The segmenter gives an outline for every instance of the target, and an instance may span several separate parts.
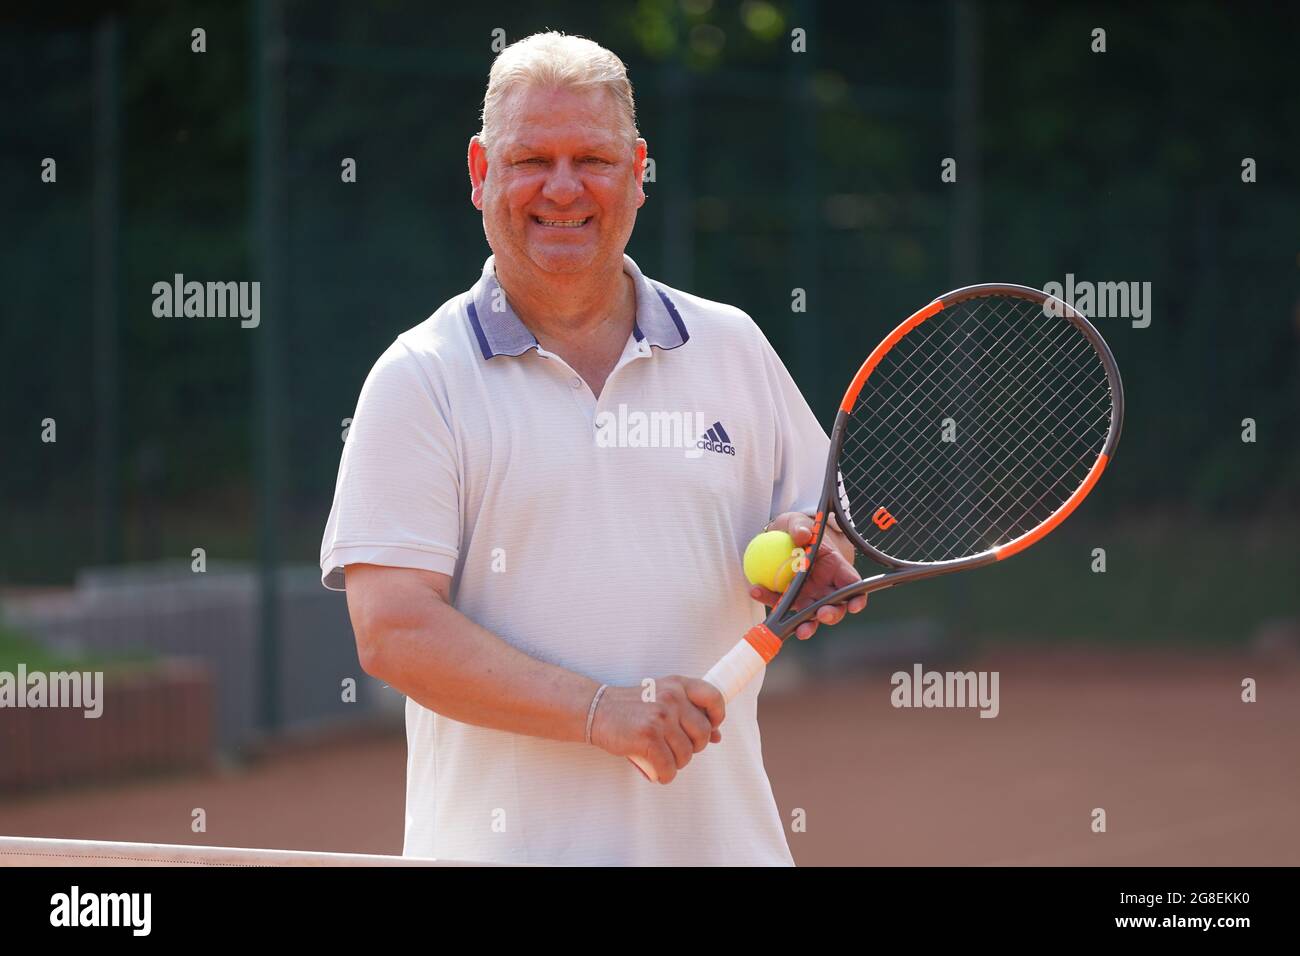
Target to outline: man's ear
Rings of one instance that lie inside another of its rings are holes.
[[[474,206],[481,211],[483,207],[483,192],[488,170],[488,163],[487,152],[479,140],[479,136],[475,135],[470,138],[468,149],[468,169],[471,182],[471,201]]]
[[[637,191],[637,208],[642,208],[646,199],[644,188],[644,178],[646,162],[648,154],[647,141],[639,137],[635,142],[634,149],[634,174]]]

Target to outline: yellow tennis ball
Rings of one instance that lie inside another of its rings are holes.
[[[752,584],[759,585],[775,592],[784,592],[795,576],[796,547],[791,536],[784,531],[768,531],[760,534],[751,540],[744,553],[743,564],[745,576]]]

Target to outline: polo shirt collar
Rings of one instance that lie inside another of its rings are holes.
[[[466,314],[484,360],[503,355],[517,356],[538,346],[537,340],[515,313],[495,277],[494,255],[486,260],[480,279],[469,292],[466,303]],[[624,272],[631,276],[635,284],[636,306],[633,335],[638,343],[643,340],[661,349],[674,349],[684,344],[690,337],[676,306],[662,287],[646,278],[632,259],[624,254]]]

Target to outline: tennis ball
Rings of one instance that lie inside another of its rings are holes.
[[[802,553],[795,545],[791,535],[782,531],[769,531],[761,533],[751,540],[744,553],[743,564],[745,576],[753,584],[762,586],[779,593],[787,588],[795,576],[795,562]],[[794,554],[799,550],[799,555]]]

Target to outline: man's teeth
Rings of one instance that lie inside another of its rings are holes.
[[[587,222],[589,217],[581,219],[548,219],[540,217],[536,217],[537,221],[542,225],[564,227],[578,227],[583,225]]]

